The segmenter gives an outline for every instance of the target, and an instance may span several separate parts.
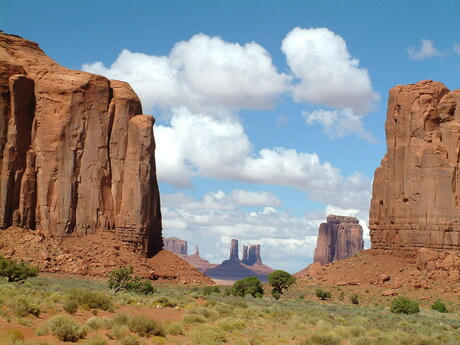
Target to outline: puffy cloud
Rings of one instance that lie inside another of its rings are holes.
[[[352,109],[334,110],[329,110],[320,109],[310,112],[301,112],[307,124],[312,125],[315,123],[319,123],[323,128],[324,132],[331,138],[340,138],[349,135],[354,134],[368,142],[375,142],[376,140],[372,134],[364,128],[364,125],[362,121],[362,117],[355,115]]]
[[[351,108],[357,114],[364,114],[372,110],[374,102],[378,100],[378,94],[372,89],[370,78],[367,70],[359,67],[359,60],[352,58],[343,39],[326,28],[303,29],[298,27],[290,31],[282,43],[282,50],[286,56],[288,65],[295,76],[299,80],[298,84],[293,86],[292,90],[295,101],[305,101],[318,104],[323,104],[333,108]]]
[[[424,60],[433,57],[442,55],[442,53],[437,50],[434,46],[434,45],[433,41],[429,40],[422,39],[420,48],[409,47],[407,50],[410,59],[415,60]]]
[[[124,49],[113,64],[108,68],[100,62],[82,65],[82,69],[89,72],[102,74],[110,78],[128,81],[139,95],[148,111],[155,109],[166,109],[183,106],[195,113],[203,113],[216,114],[215,109],[224,109],[237,110],[242,108],[255,109],[266,109],[272,107],[280,94],[285,92],[290,79],[287,75],[278,73],[272,62],[270,54],[261,46],[253,42],[242,45],[224,41],[219,37],[212,37],[202,34],[196,34],[188,41],[177,42],[168,56],[157,56],[131,52]]]

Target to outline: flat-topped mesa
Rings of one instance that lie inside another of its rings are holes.
[[[314,254],[314,261],[324,265],[331,262],[349,257],[364,249],[363,234],[363,230],[357,218],[351,217],[332,215],[327,215],[327,223],[321,223],[319,229],[317,244]]]
[[[128,83],[110,80],[101,76],[64,68],[45,55],[36,43],[0,31],[0,228],[6,228],[12,225],[33,229],[38,229],[50,236],[63,237],[105,231],[116,233],[132,250],[150,257],[162,249],[160,203],[155,166],[155,143],[152,130],[154,123],[153,117],[142,114],[141,102]]]
[[[404,250],[412,251],[420,247],[436,249],[460,249],[460,176],[459,172],[460,146],[460,90],[450,91],[440,82],[423,81],[415,84],[394,87],[389,91],[388,109],[386,123],[387,152],[381,163],[375,172],[370,213],[370,234],[373,249]]]
[[[180,256],[183,255],[187,255],[188,249],[187,247],[188,245],[186,240],[182,240],[176,237],[173,237],[169,238],[164,238],[163,241],[164,245],[164,249],[169,251],[175,254]]]

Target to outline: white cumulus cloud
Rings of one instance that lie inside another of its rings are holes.
[[[437,50],[434,45],[433,41],[424,39],[421,40],[421,45],[419,48],[409,47],[407,50],[410,59],[417,60],[424,60],[433,57],[442,55],[442,53]]]
[[[370,78],[367,70],[359,67],[359,60],[352,57],[348,51],[345,40],[326,28],[303,29],[298,27],[290,31],[282,43],[282,50],[286,56],[288,65],[299,83],[293,86],[292,90],[295,100],[326,105],[333,108],[351,108],[357,114],[361,115],[370,112],[378,98],[377,93],[373,90]]]
[[[364,128],[364,125],[362,121],[362,117],[355,115],[352,109],[330,110],[319,109],[311,112],[302,111],[302,114],[307,124],[312,125],[315,123],[319,123],[323,128],[325,134],[332,138],[339,138],[353,134],[363,139],[368,142],[375,142],[376,140],[372,134]]]

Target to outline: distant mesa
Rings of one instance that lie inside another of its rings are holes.
[[[238,243],[238,239],[231,239],[230,254],[229,259],[224,261],[219,265],[213,268],[208,269],[203,272],[213,279],[234,281],[251,276],[256,276],[265,282],[268,274],[273,272],[274,270],[268,266],[263,264],[260,255],[260,245],[243,246],[243,261],[239,260]]]
[[[363,234],[363,230],[358,219],[354,217],[350,217],[334,215],[327,215],[327,223],[321,223],[319,229],[317,244],[314,255],[314,263],[319,263],[323,265],[352,256],[364,249]]]
[[[412,84],[393,87],[389,93],[387,118],[385,123],[387,146],[387,152],[374,174],[373,191],[370,212],[370,236],[373,249],[408,251],[415,251],[419,248],[444,249],[460,249],[460,137],[459,133],[460,123],[460,90],[450,91],[443,83],[427,80]]]
[[[217,264],[213,264],[209,262],[209,261],[205,259],[200,257],[198,245],[196,246],[196,250],[194,254],[188,256],[188,244],[186,240],[182,240],[176,237],[172,237],[168,238],[163,238],[164,245],[164,249],[169,251],[175,254],[183,259],[194,267],[201,272],[203,272],[206,270],[217,266]]]

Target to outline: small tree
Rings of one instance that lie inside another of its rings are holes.
[[[232,295],[243,297],[247,295],[250,295],[254,297],[262,297],[264,293],[262,284],[260,280],[254,276],[250,276],[252,277],[247,277],[237,281],[233,284],[232,291]]]
[[[405,297],[397,297],[392,301],[390,311],[394,313],[405,314],[415,314],[420,312],[419,305],[417,302],[412,301],[409,299]]]
[[[141,294],[148,295],[153,294],[156,290],[153,286],[149,280],[141,280],[141,278],[137,276],[132,275],[134,271],[132,266],[128,267],[122,267],[118,269],[113,270],[108,276],[109,280],[108,282],[109,288],[113,289],[115,292],[124,291],[128,291],[135,292]]]
[[[445,304],[441,301],[439,300],[435,302],[431,307],[432,310],[435,310],[441,313],[448,313],[448,311]]]
[[[331,293],[329,291],[325,291],[321,289],[316,289],[315,292],[316,296],[322,300],[324,300],[332,297]]]
[[[272,288],[272,296],[278,300],[283,292],[283,290],[287,290],[297,279],[289,273],[285,271],[281,270],[277,270],[267,275],[268,282]]]
[[[8,282],[19,282],[25,280],[30,277],[34,277],[38,275],[39,269],[38,267],[33,267],[26,263],[22,262],[16,262],[15,260],[7,259],[1,256],[0,257],[0,277],[6,277],[8,280]]]

